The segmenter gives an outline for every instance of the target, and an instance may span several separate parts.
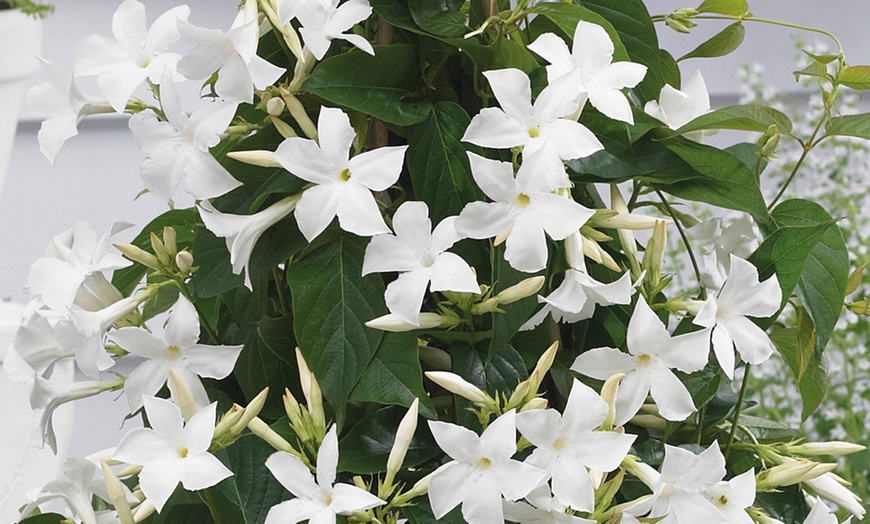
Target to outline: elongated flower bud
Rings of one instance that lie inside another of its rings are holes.
[[[826,455],[829,456],[841,456],[864,451],[866,446],[848,442],[840,441],[830,441],[828,442],[812,442],[795,445],[790,445],[786,448],[789,453],[793,455],[812,456]]]
[[[227,154],[227,157],[246,164],[262,167],[282,167],[280,163],[274,158],[274,154],[272,151],[260,150],[252,150],[248,151],[234,151]]]
[[[401,468],[417,427],[419,407],[419,400],[415,398],[406,414],[401,421],[397,430],[395,439],[388,458],[385,478],[383,486],[387,490],[392,491],[393,482],[396,474]]]
[[[182,416],[185,421],[189,421],[191,417],[196,414],[197,410],[196,404],[192,390],[186,380],[173,368],[169,373],[169,384],[175,404],[179,406]]]
[[[150,268],[155,269],[160,269],[160,264],[157,257],[132,244],[115,243],[114,247],[120,251],[126,258]]]
[[[134,524],[134,517],[126,496],[126,492],[123,484],[111,469],[104,459],[101,463],[101,467],[104,477],[104,481],[111,504],[114,506],[121,524]]]
[[[531,401],[537,394],[544,377],[549,371],[554,361],[556,353],[559,347],[558,340],[548,347],[538,360],[535,367],[532,372],[529,379],[530,385],[529,390],[526,396],[526,402]]]
[[[365,325],[370,328],[390,332],[406,332],[421,329],[446,328],[452,327],[456,325],[449,317],[443,316],[436,313],[426,312],[419,314],[419,325],[414,325],[404,321],[392,314],[388,314],[366,322]]]
[[[616,373],[608,378],[602,387],[600,394],[601,398],[608,404],[608,413],[602,425],[607,430],[612,429],[616,413],[615,403],[619,385],[625,375],[624,373]]]
[[[428,378],[443,388],[451,392],[469,400],[477,404],[488,404],[492,401],[488,395],[475,386],[454,373],[448,372],[429,371],[424,373]]]
[[[495,297],[500,305],[507,305],[536,294],[543,286],[546,280],[544,276],[538,276],[525,279],[520,282],[502,291]]]

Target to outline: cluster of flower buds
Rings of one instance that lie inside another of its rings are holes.
[[[691,20],[699,14],[699,10],[692,8],[680,8],[665,16],[665,22],[667,26],[676,31],[682,33],[689,33],[691,29],[697,26],[697,23]]]
[[[177,242],[177,234],[174,228],[165,226],[161,239],[153,231],[150,235],[150,243],[153,254],[133,244],[117,243],[113,245],[127,258],[154,270],[156,275],[161,275],[171,278],[175,277],[184,279],[188,277],[196,270],[192,254],[186,250],[178,251]]]

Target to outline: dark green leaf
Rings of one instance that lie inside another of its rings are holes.
[[[508,345],[499,348],[487,360],[487,355],[479,351],[458,346],[451,347],[453,366],[453,372],[461,376],[468,381],[491,395],[497,392],[508,394],[523,380],[528,376],[523,358],[512,346]]]
[[[468,56],[481,71],[506,68],[517,68],[528,74],[541,67],[530,51],[521,43],[501,35],[494,42],[486,44],[477,37],[467,39],[463,38],[444,38],[440,40],[457,48]]]
[[[431,401],[423,387],[423,377],[418,355],[417,337],[412,333],[386,333],[374,357],[350,395],[351,400],[391,405],[395,404],[409,407],[415,398],[420,400],[419,411],[424,417],[432,419],[437,418]]]
[[[846,294],[846,286],[849,274],[849,254],[841,230],[824,208],[813,202],[793,198],[782,203],[772,212],[772,219],[780,226],[804,226],[825,225],[829,226],[807,257],[797,287],[797,293],[809,313],[815,326],[816,338],[816,351],[820,352],[824,350],[838,321]]]
[[[827,389],[827,364],[823,353],[815,352],[807,367],[805,372],[798,382],[797,387],[802,400],[802,421],[807,419],[818,407],[823,400]],[[789,328],[777,331],[771,334],[770,338],[796,378],[799,376],[799,370],[797,353],[798,341],[798,328]]]
[[[800,382],[804,374],[807,370],[814,355],[816,343],[816,332],[814,324],[811,318],[804,307],[798,306],[796,309],[797,323],[797,331],[795,356],[798,382]]]
[[[767,515],[780,520],[786,524],[799,524],[804,522],[809,512],[805,495],[799,484],[789,486],[780,488],[775,492],[758,493],[754,505],[764,510]]]
[[[624,61],[629,60],[629,55],[621,40],[618,32],[607,19],[594,11],[580,5],[569,3],[538,3],[529,12],[544,16],[554,23],[569,40],[573,40],[576,28],[580,21],[590,22],[603,27],[607,32],[614,44],[614,61]]]
[[[742,16],[748,13],[749,7],[746,0],[706,0],[697,8],[700,13],[714,13],[735,16]]]
[[[248,402],[266,387],[271,387],[271,392],[260,416],[266,419],[272,420],[280,418],[284,412],[281,397],[284,388],[299,383],[295,354],[296,343],[293,337],[293,322],[291,316],[276,318],[264,318],[245,330],[248,335],[234,370],[234,375]]]
[[[54,513],[48,513],[44,514],[38,515],[20,521],[21,524],[58,524],[62,521],[66,519],[66,517],[62,515]]]
[[[713,205],[750,213],[754,217],[761,223],[766,223],[768,219],[766,206],[753,172],[738,158],[728,152],[679,137],[674,140],[667,140],[661,143],[666,149],[675,154],[677,158],[662,157],[665,162],[656,174],[649,177],[662,190],[681,198],[708,203]],[[681,159],[697,176],[689,179],[672,179],[675,175],[679,176],[678,165]]]
[[[431,108],[431,103],[413,97],[420,75],[416,51],[412,45],[397,44],[388,46],[375,46],[375,57],[355,49],[326,59],[316,67],[310,77],[302,86],[303,90],[316,95],[329,102],[371,115],[385,122],[402,126],[412,125],[423,120]]]
[[[197,297],[204,298],[213,297],[230,290],[244,285],[244,276],[233,274],[230,262],[230,255],[227,249],[225,240],[216,236],[205,228],[201,226],[197,231],[193,249],[196,265],[200,268],[192,277],[190,283]]]
[[[655,28],[643,0],[583,0],[576,2],[603,16],[612,24],[619,34],[620,39],[625,47],[631,61],[646,65],[648,69],[646,77],[634,90],[642,102],[658,99],[661,90],[664,85],[680,86],[680,72],[676,62],[670,54],[660,48]]]
[[[764,132],[772,125],[776,125],[780,133],[788,133],[792,131],[792,124],[788,116],[779,111],[769,107],[757,105],[737,105],[716,110],[696,118],[674,131],[674,135],[683,135],[689,132],[712,129],[726,129],[744,131]]]
[[[870,114],[858,114],[856,115],[849,115],[831,118],[826,127],[826,134],[830,136],[850,136],[870,140]]]
[[[464,524],[467,522],[462,516],[460,507],[458,506],[448,513],[439,519],[435,519],[427,497],[419,497],[413,501],[413,505],[402,508],[402,515],[407,518],[410,524]]]
[[[485,199],[472,177],[465,147],[460,141],[471,119],[459,105],[451,102],[441,102],[436,105],[425,120],[412,128],[408,138],[407,165],[416,198],[428,203],[430,218],[435,225],[446,217],[459,214],[468,202]]]
[[[417,33],[424,33],[416,24],[408,8],[406,0],[370,0],[370,4],[376,14],[383,18],[392,25],[396,27]]]
[[[437,36],[452,37],[460,36],[469,31],[465,22],[465,15],[458,10],[463,2],[454,0],[408,0],[408,6],[411,15],[417,26],[426,31]]]
[[[383,296],[384,286],[379,275],[361,276],[363,255],[368,240],[343,234],[338,238],[295,262],[289,267],[288,280],[292,295],[296,339],[309,366],[317,377],[324,395],[335,411],[339,424],[343,423],[347,398],[370,363],[383,336],[381,331],[365,328],[364,323],[386,313]]]
[[[408,411],[404,408],[396,406],[382,408],[367,416],[355,424],[340,441],[339,470],[359,474],[370,474],[385,471],[387,459],[392,448],[400,421]],[[413,467],[434,457],[441,453],[426,424],[419,422],[404,462],[404,467]]]
[[[870,88],[870,66],[865,66],[847,66],[841,74],[839,79],[841,84],[856,90],[862,91]]]
[[[738,21],[730,25],[685,55],[679,58],[678,61],[682,61],[691,58],[708,58],[724,56],[731,53],[738,48],[743,41],[745,36],[745,29],[742,22]]]
[[[775,440],[792,440],[799,435],[798,431],[782,423],[741,413],[740,420],[740,424],[750,429],[755,436],[760,440],[772,441]]]
[[[290,494],[284,488],[272,475],[265,465],[266,459],[276,451],[258,437],[248,436],[242,438],[224,451],[219,454],[234,475],[228,478],[204,492],[204,499],[208,502],[220,524],[262,524],[272,506],[290,498]]]

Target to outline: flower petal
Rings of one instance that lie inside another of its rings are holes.
[[[668,369],[660,368],[650,376],[650,393],[659,409],[661,416],[668,420],[675,421],[682,421],[696,411],[691,395],[682,382]]]
[[[447,252],[439,255],[431,268],[431,282],[430,289],[433,291],[449,291],[473,293],[480,293],[480,288],[474,272],[467,262],[459,256],[455,254]]]
[[[275,452],[266,461],[266,466],[281,485],[300,499],[309,499],[313,500],[319,498],[320,494],[320,490],[308,468],[297,458],[285,452]]]
[[[326,229],[336,215],[341,195],[330,185],[317,185],[304,191],[296,207],[295,215],[299,229],[308,241],[310,242]]]
[[[503,109],[491,107],[482,109],[478,114],[473,117],[461,140],[467,142],[481,146],[499,149],[504,149],[523,145],[531,139],[526,123],[509,115]]]
[[[431,270],[427,268],[401,273],[398,278],[387,286],[385,294],[385,301],[390,312],[400,319],[413,325],[419,325],[419,315],[425,295],[430,283]]]
[[[369,492],[354,486],[342,483],[334,486],[332,503],[331,506],[336,513],[342,515],[350,515],[359,511],[364,511],[387,503]]]
[[[404,156],[408,146],[395,146],[391,147],[382,147],[359,154],[349,160],[348,165],[353,180],[373,191],[384,191],[398,180],[404,163]]]
[[[389,229],[384,221],[376,201],[370,190],[362,185],[351,181],[341,185],[338,206],[336,211],[340,227],[346,231],[353,233],[359,236],[371,236],[383,233],[389,233]]]

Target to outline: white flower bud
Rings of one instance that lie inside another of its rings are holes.
[[[278,97],[274,97],[269,99],[266,103],[266,111],[269,115],[274,116],[279,116],[285,111],[286,105],[282,99]]]
[[[542,397],[536,397],[526,402],[526,403],[519,411],[524,412],[536,409],[546,409],[548,405],[547,399]]]
[[[429,329],[441,327],[450,327],[450,325],[444,321],[447,319],[436,313],[423,312],[419,316],[419,325],[416,326],[400,319],[391,313],[369,321],[365,325],[370,328],[391,332],[404,332],[422,329]]]
[[[831,473],[828,473],[812,479],[807,480],[806,484],[810,487],[821,497],[842,507],[860,519],[864,516],[866,509],[862,506],[862,499],[843,486],[836,480],[836,476]]]
[[[127,493],[123,484],[108,465],[107,461],[103,460],[101,463],[101,467],[104,477],[105,484],[109,498],[116,511],[121,524],[134,524],[134,518],[127,497]]]
[[[132,244],[115,243],[114,247],[120,251],[126,258],[150,268],[159,270],[160,264],[157,257]]]
[[[246,164],[262,167],[281,167],[281,164],[274,158],[274,154],[272,151],[262,150],[252,150],[248,151],[234,151],[227,154],[227,157]]]
[[[395,475],[401,468],[414,435],[417,426],[419,407],[419,400],[415,398],[408,411],[401,421],[397,430],[394,442],[388,458],[384,484],[385,488],[391,490]]]
[[[193,267],[194,259],[191,253],[187,251],[181,251],[176,255],[175,260],[176,265],[180,271],[186,274],[190,273]]]
[[[454,373],[448,372],[429,371],[424,373],[428,378],[443,388],[451,392],[469,400],[477,404],[487,404],[491,402],[490,397],[485,393],[475,386]]]
[[[500,292],[495,298],[500,305],[507,305],[536,294],[543,286],[546,280],[544,276],[537,276],[528,278]]]
[[[791,445],[787,447],[788,452],[793,455],[812,456],[826,455],[829,456],[840,456],[860,452],[865,450],[867,446],[841,441],[831,441],[827,442],[819,442],[805,443],[798,445]]]

